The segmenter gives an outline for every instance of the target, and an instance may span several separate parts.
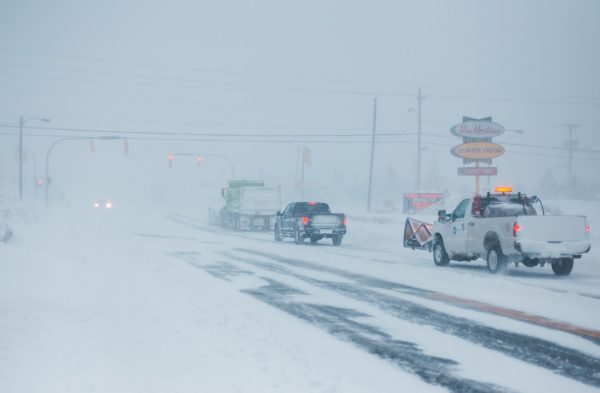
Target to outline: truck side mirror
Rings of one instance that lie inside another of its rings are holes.
[[[438,220],[439,222],[443,222],[446,221],[447,217],[447,215],[446,210],[439,210],[438,213]]]

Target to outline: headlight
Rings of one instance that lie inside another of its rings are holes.
[[[94,202],[93,204],[94,208],[98,208],[100,207],[100,203],[98,202]]]
[[[112,202],[106,202],[105,206],[107,209],[111,209],[113,205],[112,206]]]

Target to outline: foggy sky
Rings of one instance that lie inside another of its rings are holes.
[[[417,87],[423,87],[423,179],[425,189],[472,190],[473,179],[455,176],[462,162],[448,151],[461,141],[448,132],[464,116],[490,117],[510,130],[523,130],[524,134],[508,131],[494,142],[526,145],[505,145],[507,153],[493,162],[500,172],[493,182],[534,189],[548,168],[562,182],[567,178],[567,152],[563,144],[568,135],[565,123],[580,123],[574,134],[582,148],[600,150],[599,1],[301,1],[169,1],[4,1],[0,2],[0,126],[15,126],[20,116],[52,118],[48,124],[33,120],[27,122],[25,146],[36,155],[38,173],[43,173],[47,147],[61,135],[93,136],[99,133],[60,129],[162,132],[166,136],[173,133],[212,133],[217,140],[219,134],[370,134],[372,126],[373,98],[378,98],[378,133],[403,132],[403,137],[377,137],[375,172],[378,197],[385,195],[384,178],[395,171],[405,191],[414,190],[416,170]],[[123,157],[121,141],[96,141],[96,152],[92,154],[87,141],[65,142],[52,153],[52,175],[65,193],[87,190],[96,194],[137,184],[142,195],[165,189],[188,189],[203,184],[222,184],[231,176],[225,161],[207,155],[227,155],[234,163],[238,177],[263,177],[271,184],[293,184],[299,147],[311,148],[313,165],[305,169],[307,182],[316,186],[342,185],[364,199],[370,152],[369,137],[277,137],[285,143],[257,143],[258,137],[237,137],[238,142],[134,140],[148,135],[130,134],[129,156]],[[15,128],[0,128],[0,181],[13,185],[17,174],[14,152],[18,142]],[[576,173],[598,184],[600,152],[576,152],[573,163]],[[208,156],[203,167],[197,168],[192,158],[176,157],[174,168],[168,169],[166,157],[169,152],[201,153]],[[368,143],[317,143],[316,141],[360,141]],[[35,126],[58,128],[52,131],[29,128]],[[30,160],[24,171],[32,172]],[[54,137],[31,136],[51,133]]]

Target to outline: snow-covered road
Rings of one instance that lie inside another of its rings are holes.
[[[580,392],[600,390],[600,261],[593,252],[576,263],[572,276],[557,279],[548,268],[512,268],[507,275],[491,276],[483,263],[453,263],[447,268],[434,267],[429,253],[404,249],[401,244],[402,217],[350,216],[349,234],[340,248],[327,241],[297,246],[290,241],[276,243],[270,233],[231,232],[208,224],[203,210],[116,209],[108,212],[54,208],[21,228],[11,243],[0,247],[0,392],[281,392],[464,391],[485,392],[510,391]]]

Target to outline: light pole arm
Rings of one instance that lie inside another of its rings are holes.
[[[62,138],[54,142],[49,148],[46,155],[45,168],[45,198],[46,208],[49,204],[49,162],[50,154],[56,145],[63,142],[71,140],[75,140],[90,139],[90,137],[65,137],[67,138]]]
[[[233,162],[227,157],[223,155],[204,155],[207,157],[211,157],[220,158],[226,161],[230,167],[232,174],[232,180],[235,180],[235,168]]]

